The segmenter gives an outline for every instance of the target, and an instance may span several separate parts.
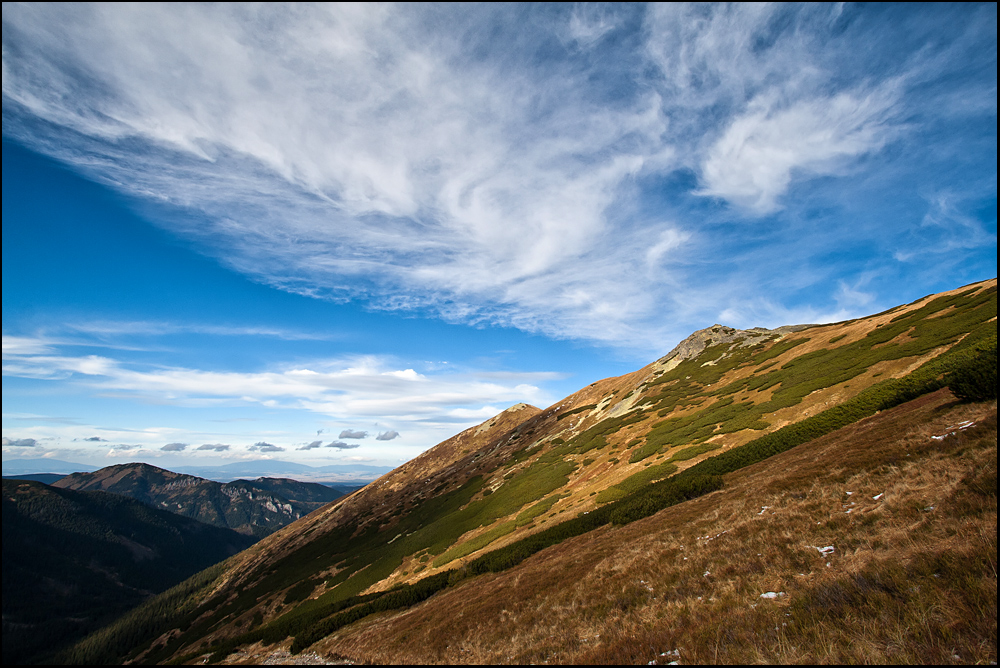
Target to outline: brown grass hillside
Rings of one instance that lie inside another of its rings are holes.
[[[996,661],[996,404],[960,405],[943,389],[727,476],[725,488],[621,528],[607,527],[548,549],[508,572],[475,578],[407,611],[364,620],[313,647],[318,654],[379,663],[645,663],[649,661],[692,663],[987,663]],[[242,661],[264,659],[251,651]],[[976,424],[962,431],[954,428],[968,421]]]
[[[521,404],[444,442],[345,499],[307,516],[75,647],[73,662],[260,661],[288,649],[378,662],[698,661],[921,660],[995,656],[995,610],[974,602],[995,578],[995,427],[974,426],[956,439],[980,438],[970,450],[929,438],[970,415],[979,424],[996,408],[959,406],[939,390],[952,370],[967,368],[996,345],[996,279],[916,300],[870,317],[829,325],[740,330],[717,325],[695,332],[664,357],[631,374],[599,381],[543,410]],[[942,509],[961,498],[979,507],[960,516],[994,541],[978,549]],[[993,470],[991,498],[980,482],[960,483],[973,473]],[[964,592],[961,604],[978,613],[954,613],[948,591]],[[973,566],[965,573],[944,567],[954,559]],[[909,614],[928,605],[920,627]],[[945,658],[942,642],[953,638],[956,650]]]

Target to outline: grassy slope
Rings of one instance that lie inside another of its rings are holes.
[[[400,663],[506,663],[553,662],[646,663],[676,649],[682,662],[867,662],[941,663],[996,661],[996,405],[958,405],[945,389],[837,431],[726,477],[726,488],[623,527],[606,527],[540,552],[513,570],[469,580],[410,610],[367,619],[315,645],[315,652],[366,661]],[[947,427],[971,419],[980,424],[941,441],[929,437],[949,433]],[[784,593],[773,600],[759,598],[768,591]],[[816,549],[834,546],[828,557]]]
[[[166,658],[191,642],[229,637],[258,629],[273,641],[307,628],[332,629],[343,605],[364,602],[351,596],[409,583],[477,561],[483,553],[523,543],[526,536],[552,534],[547,528],[585,512],[603,513],[602,503],[646,493],[649,483],[704,461],[730,449],[807,416],[822,429],[802,432],[810,438],[877,410],[878,401],[830,422],[829,411],[876,383],[909,373],[973,331],[976,338],[995,330],[995,280],[989,283],[922,300],[867,319],[808,329],[752,347],[710,344],[694,361],[663,360],[633,374],[596,383],[546,411],[504,416],[503,428],[469,441],[478,429],[453,438],[335,507],[308,517],[232,561],[199,608],[190,608],[196,621],[168,645],[146,659]],[[167,618],[160,626],[167,628],[180,624]]]

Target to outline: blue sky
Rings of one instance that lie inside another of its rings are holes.
[[[665,353],[692,331],[718,322],[743,328],[851,318],[996,275],[996,5],[786,5],[156,6],[4,4],[3,21],[3,458],[50,456],[98,465],[141,460],[167,467],[269,457],[315,464],[359,461],[394,465],[519,401],[545,406],[595,380],[636,369]]]

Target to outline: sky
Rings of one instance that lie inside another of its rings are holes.
[[[140,460],[166,468],[268,458],[317,465],[357,462],[393,466],[520,401],[544,407],[601,378],[630,372],[664,355],[691,332],[718,323],[741,328],[831,322],[864,315],[997,275],[997,5],[602,5],[124,5],[3,4],[3,300],[3,459],[50,457],[99,466]]]

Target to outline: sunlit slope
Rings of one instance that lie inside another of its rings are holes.
[[[510,570],[462,580],[418,606],[368,617],[330,634],[308,649],[320,655],[381,663],[409,664],[588,663],[779,663],[987,663],[996,662],[996,404],[957,404],[946,388],[865,419],[755,465],[727,475],[720,490],[624,526],[608,525],[549,548]],[[247,645],[227,660],[261,662],[283,651],[287,643],[271,646]]]
[[[163,631],[128,648],[149,662],[216,649],[217,659],[236,646],[296,638],[296,650],[326,636],[355,617],[416,602],[465,575],[507,569],[549,545],[611,523],[624,524],[723,484],[718,476],[788,448],[937,387],[951,359],[996,334],[996,279],[917,301],[871,317],[831,325],[743,331],[717,326],[696,332],[667,356],[632,374],[597,382],[543,411],[520,405],[439,445],[349,497],[285,528],[233,559],[203,587],[191,585],[168,613],[149,627]],[[105,660],[125,648],[110,631],[101,639],[94,639],[88,656]],[[383,595],[378,593],[406,583],[414,585]]]

